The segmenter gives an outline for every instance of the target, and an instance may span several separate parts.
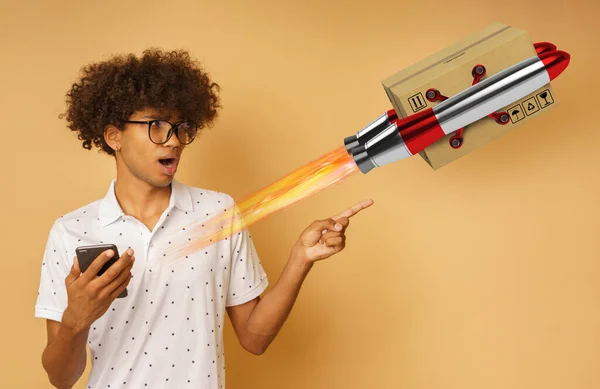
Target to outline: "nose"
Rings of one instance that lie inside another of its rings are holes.
[[[168,141],[163,144],[163,146],[167,147],[176,148],[180,148],[184,145],[179,141],[175,128],[174,129],[173,127],[171,136]]]

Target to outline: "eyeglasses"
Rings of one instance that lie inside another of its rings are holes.
[[[170,139],[174,132],[181,143],[185,145],[190,144],[195,139],[198,129],[197,123],[190,121],[181,121],[174,124],[164,120],[151,120],[149,121],[125,121],[125,123],[144,124],[148,124],[148,135],[151,141],[156,144],[164,144]]]

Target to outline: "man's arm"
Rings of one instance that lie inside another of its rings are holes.
[[[244,304],[228,307],[227,311],[240,344],[248,351],[256,355],[264,353],[276,336],[290,313],[299,293],[302,284],[314,263],[305,260],[293,249],[287,263],[277,282],[261,299],[258,297]]]
[[[58,322],[51,320],[47,320],[47,332],[48,340],[47,345],[42,355],[42,364],[48,376],[50,383],[55,387],[59,389],[71,389],[82,375],[85,369],[87,360],[86,347],[86,342],[88,335],[88,330],[76,330]]]
[[[263,299],[257,298],[244,304],[227,308],[230,317],[237,336],[242,346],[247,350],[257,355],[262,354],[274,339],[286,320],[295,302],[302,284],[315,262],[325,259],[345,249],[345,232],[349,224],[349,218],[357,213],[373,204],[372,200],[368,199],[355,204],[339,214],[331,218],[315,221],[305,229],[292,249],[287,263],[279,279],[272,289],[266,293]]]

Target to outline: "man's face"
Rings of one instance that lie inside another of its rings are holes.
[[[184,146],[179,140],[174,132],[168,141],[163,144],[154,144],[149,137],[149,124],[127,123],[124,130],[119,135],[120,150],[117,154],[117,165],[119,169],[123,169],[135,177],[155,187],[164,187],[169,185],[174,177]],[[166,113],[151,109],[146,109],[135,113],[127,120],[132,121],[140,121],[161,120],[175,124],[181,119],[177,113]],[[158,123],[152,125],[151,130],[153,134],[167,133],[161,131]],[[152,138],[154,141],[161,142],[161,140]]]

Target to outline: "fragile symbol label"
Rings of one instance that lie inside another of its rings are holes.
[[[539,105],[542,109],[549,105],[551,105],[554,101],[552,96],[549,90],[547,89],[537,94],[536,97],[539,104]]]
[[[423,96],[421,92],[418,93],[408,98],[409,102],[409,103],[414,113],[426,107],[427,105],[426,101]]]

